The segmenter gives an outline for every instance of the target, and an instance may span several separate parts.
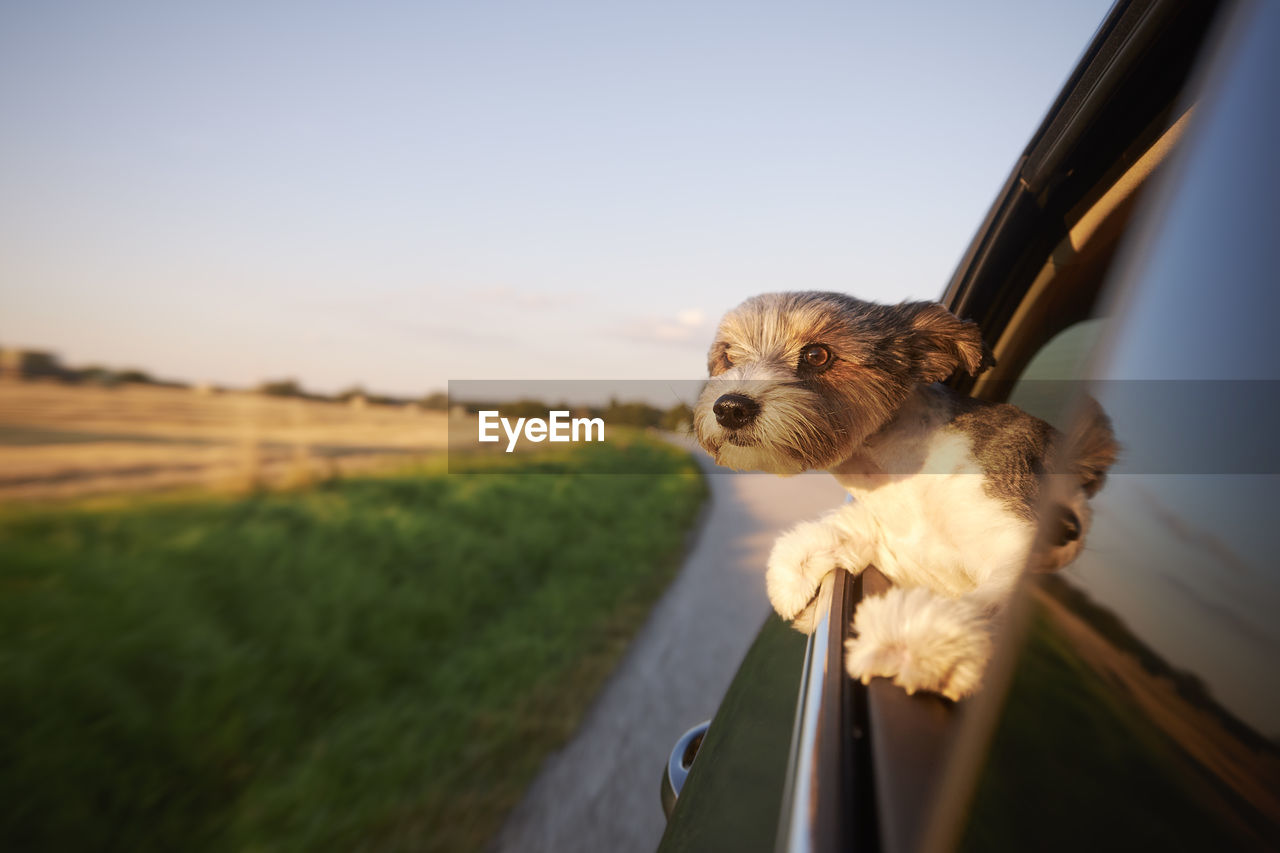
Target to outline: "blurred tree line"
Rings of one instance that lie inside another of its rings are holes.
[[[140,384],[180,388],[190,387],[187,382],[157,378],[145,371],[134,368],[117,369],[95,364],[79,367],[65,366],[57,354],[49,351],[15,347],[0,347],[0,377],[16,380],[52,380],[73,384],[90,384],[104,386],[111,386],[127,384]]]
[[[601,417],[606,424],[663,429],[684,433],[691,429],[693,412],[683,401],[665,410],[643,402],[623,402],[614,397],[606,405],[574,406],[562,401],[550,405],[540,400],[530,398],[507,402],[465,402],[456,404],[472,415],[483,409],[497,409],[507,418],[544,418],[552,410],[569,411],[575,417]],[[134,368],[117,369],[95,364],[81,367],[66,367],[55,353],[39,350],[0,347],[0,377],[21,380],[51,380],[75,384],[87,384],[106,387],[135,384],[175,388],[192,388],[191,383],[157,378],[145,371]],[[252,391],[268,396],[360,405],[415,405],[426,410],[447,411],[451,408],[448,393],[441,391],[430,392],[420,397],[379,394],[356,385],[332,395],[309,391],[295,377],[262,381]],[[216,393],[229,389],[211,385],[194,386],[203,392]]]

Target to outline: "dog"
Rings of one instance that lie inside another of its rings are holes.
[[[851,495],[851,500],[816,520],[801,523],[778,538],[767,563],[767,595],[778,614],[806,633],[812,632],[822,578],[839,566],[855,574],[874,564],[894,585],[885,595],[864,600],[857,607],[845,657],[848,674],[866,683],[878,675],[889,678],[911,693],[923,689],[957,700],[975,693],[992,652],[992,636],[1024,567],[1051,572],[1069,563],[1081,551],[1092,519],[1087,501],[1101,488],[1118,451],[1109,421],[1096,404],[1068,436],[1014,406],[966,398],[940,383],[958,371],[974,376],[995,363],[976,325],[929,301],[882,305],[827,291],[766,294],[749,299],[723,317],[708,356],[709,375],[693,413],[698,442],[721,466],[790,475],[809,470],[829,470]]]

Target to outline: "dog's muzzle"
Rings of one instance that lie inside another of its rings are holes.
[[[752,423],[758,415],[761,408],[759,403],[750,397],[740,394],[729,393],[721,396],[717,399],[712,408],[718,423],[726,429],[739,429]]]

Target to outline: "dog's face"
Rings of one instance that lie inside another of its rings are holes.
[[[849,457],[868,438],[888,422],[915,386],[943,380],[959,369],[974,375],[987,365],[988,356],[976,324],[961,321],[937,303],[917,302],[889,306],[866,302],[839,293],[799,292],[761,295],[748,300],[723,317],[708,357],[710,378],[699,398],[693,422],[699,442],[723,466],[785,474],[828,468]]]
[[[1033,569],[1044,572],[1057,571],[1074,560],[1084,546],[1092,521],[1092,509],[1089,502],[1105,484],[1109,469],[1114,465],[1120,450],[1110,420],[1095,399],[1085,396],[1072,423],[1072,429],[1053,453],[1049,468],[1062,473],[1047,477],[1047,491],[1042,497],[1037,535],[1031,563]]]

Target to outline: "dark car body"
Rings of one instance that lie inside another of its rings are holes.
[[[864,687],[842,673],[843,640],[858,600],[886,588],[879,573],[834,573],[830,610],[807,639],[773,617],[764,626],[704,736],[674,807],[659,850],[1179,850],[1280,849],[1280,570],[1273,538],[1280,509],[1280,288],[1280,3],[1120,2],[1112,9],[1001,191],[942,298],[955,313],[978,322],[999,364],[977,380],[953,380],[954,386],[984,399],[1012,401],[1066,429],[1085,393],[1098,400],[1114,422],[1122,456],[1097,499],[1088,549],[1065,571],[1027,578],[980,694],[957,705],[931,695],[908,696],[881,678]]]

